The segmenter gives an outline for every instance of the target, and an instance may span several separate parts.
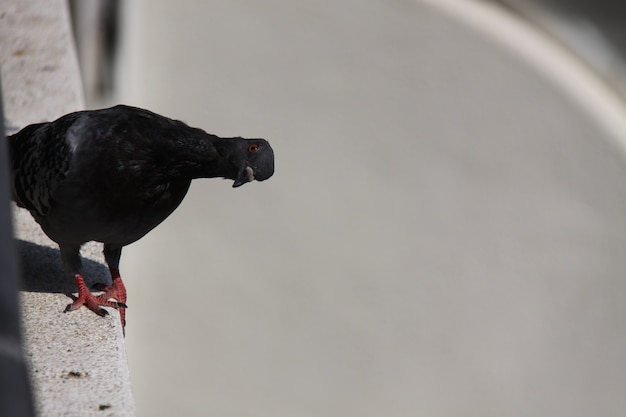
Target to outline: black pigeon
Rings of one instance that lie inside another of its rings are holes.
[[[58,243],[64,268],[72,275],[78,288],[78,297],[65,311],[75,310],[83,305],[102,316],[108,313],[100,306],[119,308],[124,328],[125,324],[126,291],[119,272],[119,262],[123,246],[135,242],[168,217],[183,200],[192,179],[220,177],[234,180],[233,188],[254,180],[262,181],[272,177],[274,170],[274,153],[268,142],[263,139],[222,138],[143,109],[119,105],[108,109],[70,113],[53,122],[29,125],[9,138],[12,173],[13,198],[19,206],[28,209],[47,235]],[[86,288],[81,269],[80,246],[89,241],[104,242],[104,255],[112,276],[112,286],[102,288],[103,294],[95,296]]]

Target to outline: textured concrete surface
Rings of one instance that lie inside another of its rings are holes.
[[[65,314],[63,308],[73,300],[66,295],[76,291],[72,281],[63,271],[56,245],[46,237],[27,211],[14,207],[14,221],[23,279],[21,297],[25,347],[34,389],[36,410],[40,416],[133,416],[134,412],[124,341],[119,324],[119,317],[115,311],[103,319],[84,309]],[[0,55],[7,130],[11,133],[30,123],[55,119],[63,114],[83,108],[82,92],[65,1],[5,0],[0,3]],[[91,243],[83,248],[83,254],[86,259],[86,275],[91,283],[111,281],[100,253],[100,245]]]
[[[271,180],[233,190],[228,181],[197,180],[183,205],[161,226],[125,250],[122,267],[129,293],[128,349],[139,415],[151,416],[548,416],[624,416],[626,384],[626,165],[619,145],[626,133],[605,116],[625,115],[610,99],[610,91],[550,41],[496,13],[477,14],[457,7],[485,2],[441,0],[355,1],[176,1],[139,0],[127,2],[120,100],[188,121],[213,133],[267,137],[276,151],[276,174]]]

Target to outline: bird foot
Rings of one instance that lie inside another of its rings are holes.
[[[127,308],[126,302],[127,298],[126,290],[120,276],[117,276],[113,278],[112,286],[106,286],[102,284],[96,284],[96,289],[104,293],[96,297],[101,301],[105,302],[111,299],[116,300],[119,304],[123,304],[119,307]]]
[[[127,307],[125,303],[116,301],[110,301],[107,299],[102,299],[98,296],[93,295],[88,289],[81,274],[77,274],[74,276],[78,290],[78,296],[73,303],[70,304],[66,307],[65,312],[73,311],[79,308],[83,305],[100,316],[105,316],[109,313],[101,307],[110,307],[118,309]]]
[[[119,313],[123,331],[125,331],[126,320],[125,319],[125,310],[127,307],[126,303],[127,297],[126,289],[120,276],[118,271],[115,269],[111,269],[112,279],[112,286],[105,286],[99,283],[96,287],[104,293],[97,297],[99,302],[107,303],[112,299],[116,301],[119,307]]]

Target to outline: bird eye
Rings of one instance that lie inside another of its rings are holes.
[[[257,152],[259,149],[259,145],[257,144],[251,144],[248,148],[248,152],[251,153]]]

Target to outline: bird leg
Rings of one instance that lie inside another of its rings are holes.
[[[112,282],[111,286],[103,288],[104,292],[99,298],[103,301],[108,301],[109,299],[113,299],[123,304],[123,305],[119,310],[123,333],[125,333],[125,327],[126,323],[125,314],[127,296],[126,289],[121,278],[119,270],[119,264],[122,248],[123,247],[105,243],[103,253],[111,274]]]
[[[74,302],[66,307],[65,312],[76,310],[83,305],[100,316],[104,316],[109,313],[105,310],[100,307],[102,306],[116,308],[123,308],[127,306],[123,303],[106,300],[103,300],[91,293],[87,287],[81,274],[75,274],[74,277],[78,290],[78,297]]]
[[[126,289],[122,280],[118,269],[110,266],[110,270],[112,278],[112,285],[101,289],[105,292],[96,298],[101,302],[111,302],[108,300],[112,299],[116,300],[120,306],[119,311],[123,331],[126,325],[125,314],[127,296]]]

